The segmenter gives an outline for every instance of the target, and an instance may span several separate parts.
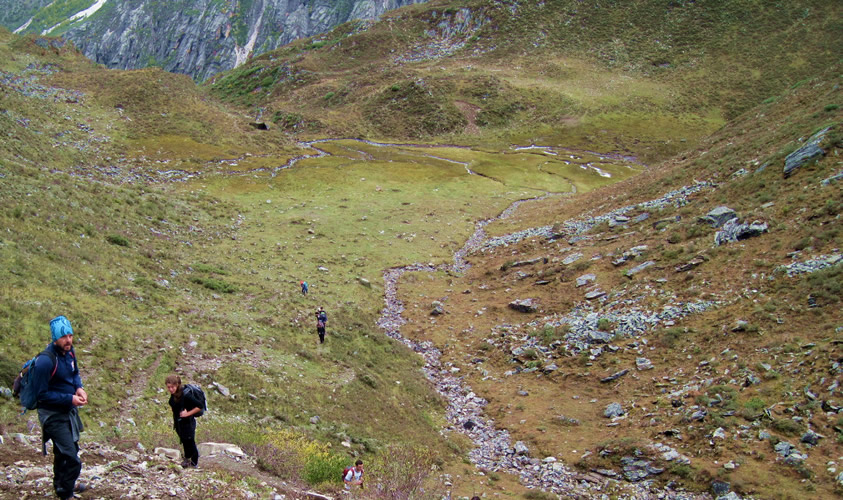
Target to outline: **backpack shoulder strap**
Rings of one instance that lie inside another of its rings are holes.
[[[47,356],[47,357],[51,359],[53,366],[53,368],[50,375],[50,379],[54,376],[57,370],[57,358],[54,352],[51,351],[51,349],[47,348],[40,354],[43,354]]]

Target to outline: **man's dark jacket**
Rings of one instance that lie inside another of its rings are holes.
[[[72,399],[78,388],[83,387],[76,360],[75,353],[72,348],[68,354],[51,342],[46,349],[55,354],[57,362],[55,374],[51,377],[54,366],[50,357],[43,355],[38,356],[35,363],[35,371],[32,383],[36,384],[33,388],[37,394],[38,408],[61,412],[68,412],[73,408]]]

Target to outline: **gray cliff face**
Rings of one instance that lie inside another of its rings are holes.
[[[200,82],[221,71],[234,68],[248,58],[280,47],[298,38],[311,36],[328,31],[337,25],[352,19],[373,19],[388,10],[424,0],[118,0],[109,0],[96,14],[73,24],[62,35],[72,41],[87,57],[110,68],[129,69],[158,66],[168,71],[187,74]]]
[[[41,9],[50,4],[53,0],[2,0],[0,3],[0,25],[4,26],[13,31],[24,24],[33,15]]]

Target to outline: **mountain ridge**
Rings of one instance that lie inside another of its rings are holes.
[[[374,19],[385,12],[415,2],[402,0],[359,0],[296,2],[281,0],[263,0],[227,3],[210,0],[170,2],[165,5],[160,2],[141,0],[120,1],[98,0],[91,7],[92,13],[74,20],[75,10],[85,6],[68,7],[66,17],[55,18],[49,26],[39,22],[40,18],[47,17],[46,9],[57,10],[59,4],[68,2],[34,3],[28,9],[33,12],[29,24],[14,26],[22,21],[12,11],[1,21],[10,29],[26,33],[35,32],[62,36],[74,42],[88,58],[109,68],[124,69],[137,69],[154,66],[173,72],[187,74],[199,82],[219,72],[237,67],[248,58],[280,47],[296,39],[316,35],[346,21]],[[17,8],[23,10],[27,5],[17,4]]]

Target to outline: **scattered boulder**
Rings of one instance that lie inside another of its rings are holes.
[[[741,320],[737,320],[736,325],[732,328],[731,332],[744,332],[746,331],[749,324],[747,321]]]
[[[594,344],[604,344],[609,343],[614,336],[610,333],[597,330],[592,330],[587,333],[587,342]]]
[[[568,265],[572,264],[583,257],[583,253],[574,253],[570,255],[569,255],[563,259],[562,263],[565,265]]]
[[[726,494],[730,491],[731,487],[730,483],[722,481],[716,480],[711,483],[711,492],[715,497],[719,497]]]
[[[430,313],[433,316],[439,316],[445,314],[445,312],[443,304],[439,301],[433,301],[432,304],[432,309]]]
[[[608,220],[608,227],[614,227],[626,224],[630,221],[629,217],[622,215],[616,215]]]
[[[783,441],[781,441],[775,445],[774,449],[777,453],[783,457],[785,457],[795,450],[795,447],[790,443]]]
[[[362,285],[368,288],[371,288],[371,282],[367,279],[362,277],[358,277],[358,282]]]
[[[179,450],[175,449],[160,447],[156,447],[152,452],[156,455],[163,456],[170,459],[175,461],[179,459],[181,455]]]
[[[819,145],[825,137],[831,127],[828,127],[818,132],[808,139],[804,145],[786,157],[783,173],[786,179],[796,170],[804,165],[825,155],[826,153]]]
[[[738,217],[737,213],[732,209],[725,206],[721,206],[713,209],[707,215],[700,218],[699,221],[706,223],[716,228],[721,227],[730,220],[739,218]]]
[[[594,282],[596,279],[596,275],[592,274],[586,274],[581,276],[576,279],[576,287],[581,287]]]
[[[621,256],[616,259],[612,261],[612,265],[619,266],[630,260],[643,254],[648,249],[648,245],[642,245],[631,248],[624,252]]]
[[[606,292],[601,290],[594,290],[587,293],[586,293],[585,297],[587,300],[591,300],[596,299],[602,297],[606,295]]]
[[[807,431],[801,438],[801,442],[815,447],[823,436],[811,430]]]
[[[604,411],[604,417],[609,418],[613,418],[623,416],[625,413],[620,403],[614,402],[608,405]]]
[[[602,379],[601,380],[602,383],[607,383],[615,380],[627,374],[629,371],[628,369],[624,369],[609,376]]]
[[[685,272],[690,270],[702,264],[706,260],[701,256],[697,256],[689,261],[683,264],[676,266],[675,271],[678,272]]]
[[[633,218],[631,222],[632,224],[636,224],[642,222],[650,218],[650,213],[646,212],[640,214]]]
[[[636,367],[638,371],[650,370],[654,368],[653,364],[650,360],[646,358],[641,357],[636,359]]]
[[[651,461],[633,457],[621,457],[621,463],[623,464],[624,476],[629,482],[636,482],[641,481],[652,475],[657,475],[662,473],[665,469],[652,466]]]
[[[767,223],[756,221],[750,224],[742,224],[736,219],[731,219],[725,223],[721,231],[715,232],[715,245],[719,245],[742,240],[752,237],[759,236],[768,231],[768,227]]]
[[[529,450],[525,443],[521,441],[517,441],[514,446],[513,450],[516,455],[527,455],[529,454]]]
[[[225,397],[230,397],[231,395],[230,391],[228,388],[221,384],[217,382],[213,382],[211,385],[215,387],[218,392]]]
[[[519,312],[526,313],[531,313],[536,311],[538,309],[534,303],[533,299],[518,299],[509,303],[508,307]]]
[[[633,268],[628,270],[625,274],[628,278],[650,267],[655,265],[655,261],[647,261]]]
[[[690,417],[690,421],[700,421],[704,420],[707,415],[707,411],[704,409],[700,409],[693,412]]]
[[[826,186],[828,186],[833,183],[843,180],[843,172],[841,172],[837,174],[827,178],[821,181],[821,185]]]
[[[245,457],[246,455],[237,445],[226,443],[221,443],[205,442],[197,445],[200,455],[205,456],[220,454],[225,454],[237,457]]]

